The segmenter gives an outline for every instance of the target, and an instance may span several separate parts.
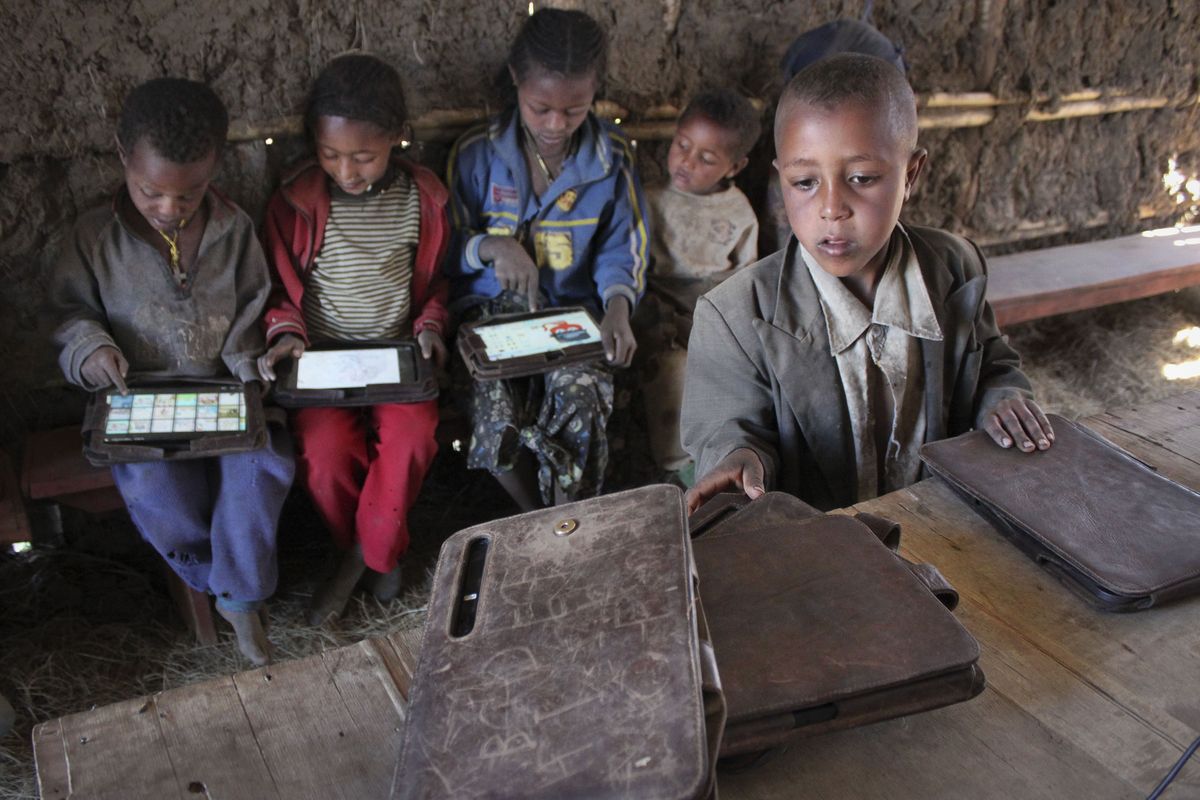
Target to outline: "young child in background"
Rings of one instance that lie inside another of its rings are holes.
[[[453,196],[451,252],[446,264],[456,305],[465,322],[545,306],[583,305],[603,314],[601,329],[608,364],[569,365],[533,378],[472,383],[469,402],[473,428],[467,466],[490,471],[523,510],[598,494],[607,464],[606,426],[613,402],[613,367],[628,366],[636,347],[629,319],[644,286],[648,242],[642,193],[628,140],[613,126],[599,120],[590,110],[605,73],[606,34],[583,12],[542,8],[527,19],[510,50],[505,77],[515,84],[515,101],[489,124],[464,134],[451,153],[448,182]]]
[[[218,168],[228,126],[227,112],[218,97],[204,84],[164,77],[134,88],[122,107],[117,134],[118,151],[124,168],[124,183],[111,202],[78,218],[71,240],[56,265],[49,299],[58,323],[53,338],[66,379],[92,392],[114,386],[124,392],[128,373],[182,379],[228,376],[246,382],[259,380],[256,360],[264,344],[259,322],[270,290],[269,272],[249,217],[208,185]],[[191,460],[116,464],[112,476],[138,529],[191,588],[215,594],[217,611],[234,626],[242,653],[256,665],[270,661],[263,603],[274,592],[277,579],[276,534],[280,511],[293,478],[294,466],[287,432],[269,425],[269,442],[263,450]]]
[[[275,364],[282,358],[298,358],[308,344],[416,337],[424,356],[441,365],[445,362],[446,287],[439,271],[448,236],[445,206],[449,194],[433,173],[396,155],[408,122],[401,79],[394,69],[373,56],[358,54],[336,58],[318,75],[308,100],[304,123],[317,155],[288,174],[268,206],[265,240],[277,283],[265,316],[269,348],[259,363],[264,377],[273,381]],[[410,539],[407,517],[436,453],[437,400],[354,408],[303,408],[291,413],[300,477],[337,544],[347,551],[335,576],[314,595],[309,620],[316,626],[339,616],[364,571],[373,571],[375,596],[383,602],[394,598],[400,590],[400,565]]]
[[[745,97],[729,89],[706,91],[693,98],[680,116],[668,154],[668,184],[647,190],[652,230],[652,261],[646,295],[633,322],[640,349],[642,386],[651,452],[661,470],[683,471],[682,480],[689,483],[690,458],[679,443],[679,417],[692,316],[699,297],[729,276],[736,268],[757,261],[758,221],[746,197],[731,181],[748,164],[748,155],[761,133],[759,113]]]
[[[793,236],[789,246],[730,278],[698,302],[690,347],[682,422],[684,446],[697,458],[699,479],[687,498],[691,511],[715,493],[734,487],[753,499],[772,487],[793,494],[820,509],[843,507],[913,483],[920,477],[919,445],[982,427],[1001,446],[1032,452],[1050,447],[1054,436],[1013,351],[1000,334],[985,298],[986,272],[982,255],[972,242],[942,231],[897,223],[926,161],[928,152],[918,147],[915,98],[902,73],[886,61],[863,55],[837,55],[802,70],[786,88],[775,119],[776,163]]]

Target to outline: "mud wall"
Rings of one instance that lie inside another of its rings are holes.
[[[101,201],[120,176],[112,144],[115,117],[124,93],[144,79],[169,74],[208,81],[225,100],[235,121],[251,126],[297,113],[309,81],[330,57],[358,45],[388,58],[404,75],[414,115],[437,109],[483,108],[495,102],[489,85],[527,8],[527,1],[482,3],[465,0],[213,0],[179,4],[165,0],[6,0],[0,12],[0,213],[0,396],[0,444],[11,443],[27,429],[70,421],[78,397],[62,387],[39,318],[46,274],[65,226],[78,212]],[[932,161],[907,217],[998,241],[1015,231],[1068,231],[1072,239],[1110,235],[1173,220],[1179,209],[1160,187],[1168,156],[1178,155],[1184,171],[1195,175],[1200,147],[1196,99],[1200,66],[1200,6],[1191,0],[1040,0],[878,0],[872,21],[886,34],[904,44],[917,92],[986,92],[1009,100],[986,126],[925,131]],[[664,103],[679,104],[700,87],[723,84],[769,100],[778,90],[778,61],[788,42],[801,31],[837,16],[861,16],[864,0],[625,0],[609,2],[562,2],[590,11],[610,30],[612,43],[606,96],[634,112]],[[257,217],[282,166],[304,150],[297,137],[277,136],[270,147],[260,139],[233,144],[227,153],[218,184]],[[1022,121],[1031,104],[1086,89],[1170,99],[1165,108],[1051,122]],[[443,142],[417,142],[412,155],[441,170],[447,148]],[[660,174],[663,144],[645,141],[640,151],[646,177]],[[763,144],[744,187],[758,197],[770,144]]]

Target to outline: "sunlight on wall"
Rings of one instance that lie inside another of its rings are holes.
[[[1200,178],[1196,175],[1188,175],[1180,169],[1176,157],[1170,157],[1168,161],[1167,171],[1162,175],[1162,184],[1165,190],[1175,202],[1176,206],[1181,207],[1182,215],[1177,224],[1182,225],[1195,221],[1200,215]]]

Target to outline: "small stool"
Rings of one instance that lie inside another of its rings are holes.
[[[46,431],[31,432],[26,438],[21,473],[21,488],[25,498],[57,503],[89,513],[102,513],[125,508],[108,467],[93,467],[83,456],[79,428],[69,426]],[[217,639],[211,603],[208,596],[187,586],[171,568],[164,563],[170,591],[179,612],[198,642],[203,645],[216,645]],[[29,539],[28,523],[26,519],[24,539]],[[4,503],[0,500],[0,514]]]

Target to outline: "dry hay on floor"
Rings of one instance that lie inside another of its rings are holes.
[[[29,735],[34,723],[108,703],[224,675],[247,666],[238,658],[231,633],[221,622],[222,640],[217,647],[197,647],[174,619],[156,557],[141,546],[120,516],[107,522],[90,524],[68,549],[52,549],[0,561],[0,690],[12,700],[21,717],[16,733],[0,741],[0,798],[34,798],[36,791]],[[1200,357],[1200,351],[1174,341],[1178,331],[1200,324],[1200,304],[1185,292],[1016,326],[1006,332],[1025,360],[1025,366],[1046,409],[1073,418],[1197,387],[1198,380],[1167,381],[1161,367]],[[448,448],[439,457],[413,516],[414,546],[406,565],[406,594],[385,608],[363,593],[357,596],[337,630],[314,630],[303,622],[307,600],[333,559],[311,509],[299,497],[291,504],[281,527],[281,589],[271,606],[271,638],[279,660],[298,658],[423,622],[429,570],[444,537],[476,522],[513,513],[513,507],[485,474],[466,473],[461,456]],[[615,490],[662,478],[644,452],[644,420],[630,374],[618,380],[617,412],[611,430],[613,472],[606,487]]]
[[[1185,290],[1166,295],[1012,326],[1006,331],[1012,344],[1022,356],[1025,369],[1033,383],[1038,400],[1044,408],[1070,418],[1086,417],[1101,411],[1154,400],[1200,387],[1200,379],[1167,380],[1162,368],[1200,359],[1200,348],[1175,340],[1180,332],[1200,325],[1200,291]]]

